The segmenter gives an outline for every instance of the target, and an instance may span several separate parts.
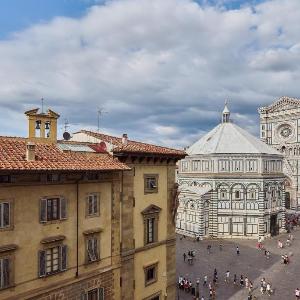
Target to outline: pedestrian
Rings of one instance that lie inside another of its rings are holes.
[[[186,253],[183,253],[183,257],[185,263],[186,260]]]
[[[248,290],[249,286],[249,281],[248,277],[245,277],[245,286]]]
[[[205,275],[203,281],[203,286],[206,286],[207,285],[207,281],[208,277],[209,276]]]
[[[205,300],[204,297],[205,296],[201,296],[200,300]]]
[[[295,292],[295,296],[296,300],[299,300],[300,298],[300,292],[299,288],[296,288]]]
[[[270,251],[267,251],[266,256],[267,259],[271,258],[270,257]]]
[[[249,293],[251,293],[253,288],[253,284],[250,280],[249,283],[249,289],[248,287]]]
[[[230,276],[230,272],[228,269],[225,274],[225,282],[228,283],[229,281]]]
[[[213,299],[213,292],[212,287],[209,291],[209,299]]]
[[[207,245],[207,251],[209,255],[211,252],[211,245]]]
[[[237,276],[238,275],[234,274],[234,277],[233,282],[235,286],[237,282]]]
[[[266,286],[266,290],[268,295],[271,296],[272,293],[271,284],[268,282]]]
[[[240,250],[238,246],[236,248],[236,254],[239,255],[240,255]]]
[[[222,251],[223,247],[223,246],[220,242],[219,246],[219,250]]]
[[[217,274],[217,270],[218,269],[214,268],[214,276],[218,275]]]
[[[240,286],[244,286],[244,278],[242,274],[240,277]]]

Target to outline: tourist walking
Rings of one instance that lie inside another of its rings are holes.
[[[230,272],[228,269],[225,274],[225,282],[228,283],[229,281],[230,276]]]
[[[299,300],[300,298],[300,292],[299,288],[296,288],[295,292],[295,296],[296,300]]]
[[[235,286],[237,282],[237,276],[238,275],[234,274],[233,282]]]
[[[208,277],[209,276],[205,275],[203,281],[203,286],[207,286],[207,283]]]
[[[272,294],[271,284],[268,282],[266,286],[266,291],[269,296],[273,295]]]
[[[239,255],[240,255],[240,250],[238,246],[236,248],[236,254]]]
[[[183,253],[183,257],[185,263],[186,260],[186,253]]]
[[[242,286],[243,288],[244,284],[244,278],[242,274],[240,277],[240,286]]]
[[[245,286],[248,290],[249,286],[249,281],[248,277],[245,277]]]

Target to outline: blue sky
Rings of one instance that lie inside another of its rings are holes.
[[[88,8],[94,5],[100,5],[106,1],[104,0],[0,0],[0,39],[4,39],[9,37],[12,32],[19,31],[34,24],[46,22],[57,16],[62,16],[76,18],[83,16],[86,12]],[[246,4],[254,5],[255,4],[264,1],[262,0],[196,0],[194,1],[202,5],[207,4],[215,6],[223,6],[227,9],[237,9]]]
[[[77,18],[83,15],[90,6],[95,4],[98,1],[92,0],[22,0],[1,0],[0,5],[0,38],[7,38],[12,32],[19,31],[29,26],[39,23],[47,22],[56,16],[65,16]]]
[[[60,129],[65,119],[69,119],[71,132],[81,128],[94,130],[97,126],[97,109],[102,106],[107,112],[101,120],[101,131],[120,136],[125,132],[132,138],[177,147],[187,146],[218,124],[225,100],[228,99],[233,121],[253,133],[258,134],[258,107],[270,104],[282,95],[300,98],[300,0],[255,0],[247,1],[225,0],[112,0],[105,2],[98,0],[0,0],[0,135],[11,135],[26,136],[26,121],[22,112],[40,105],[40,98],[45,98],[45,105],[60,113]]]

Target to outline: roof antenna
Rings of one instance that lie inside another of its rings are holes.
[[[101,131],[100,130],[100,120],[101,116],[105,113],[109,113],[108,112],[103,110],[105,109],[101,107],[98,107],[97,114],[97,132]]]
[[[70,139],[71,137],[70,133],[67,131],[68,127],[70,126],[68,121],[69,120],[65,119],[64,124],[64,130],[63,137],[65,141],[66,139],[66,141]]]

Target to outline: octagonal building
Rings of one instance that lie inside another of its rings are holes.
[[[188,156],[179,163],[178,181],[180,193],[176,224],[177,232],[190,236],[220,238],[232,237],[249,238],[264,237],[277,234],[285,229],[285,196],[284,183],[285,177],[282,171],[283,161],[283,155],[273,148],[267,145],[243,129],[231,122],[229,109],[226,104],[222,116],[222,122],[187,149]]]

